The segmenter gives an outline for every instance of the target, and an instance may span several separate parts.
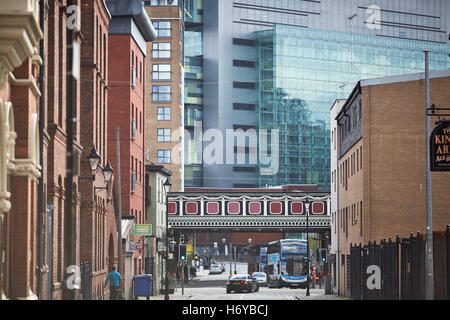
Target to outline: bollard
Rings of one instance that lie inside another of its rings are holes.
[[[330,295],[332,292],[331,287],[331,278],[328,274],[325,278],[325,293],[326,295]]]

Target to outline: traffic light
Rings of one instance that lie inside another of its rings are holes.
[[[179,244],[179,252],[178,256],[180,261],[186,261],[187,257],[187,245],[185,244]]]
[[[325,248],[321,248],[320,251],[320,256],[321,262],[326,262],[327,260],[327,249]]]

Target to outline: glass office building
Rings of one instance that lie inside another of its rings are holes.
[[[185,135],[185,164],[184,168],[185,174],[184,187],[203,187],[202,147],[201,142],[194,134],[194,130],[195,126],[202,128],[203,118],[203,15],[202,0],[186,0],[184,3],[184,22],[185,26],[184,37],[184,56],[185,88],[184,92],[185,112],[184,120],[185,132],[190,133]]]
[[[329,191],[329,144],[329,111],[335,99],[345,99],[359,79],[424,72],[423,49],[430,49],[431,70],[449,69],[450,4],[448,0],[389,0],[320,1],[300,0],[184,0],[185,128],[189,133],[185,140],[185,187],[237,188],[275,186],[287,184],[317,184],[320,191]],[[195,125],[206,133],[210,129],[218,129],[224,137],[226,130],[239,128],[260,130],[267,129],[280,129],[277,174],[264,175],[266,167],[260,163],[209,163],[207,157],[202,158],[202,153],[207,143],[201,141],[201,137],[194,137]],[[379,25],[368,25],[377,20]],[[380,10],[374,13],[374,7]]]
[[[321,30],[281,25],[275,25],[272,29],[256,32],[256,41],[258,53],[258,97],[259,129],[280,129],[279,158],[280,169],[277,174],[268,176],[259,175],[260,186],[298,183],[305,184],[317,184],[322,192],[330,189],[329,175],[330,159],[329,110],[336,99],[347,97],[357,81],[363,79],[394,75],[423,72],[424,68],[424,50],[430,50],[430,70],[450,69],[450,45],[439,43],[392,38],[325,30]]]

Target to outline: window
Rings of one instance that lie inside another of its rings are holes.
[[[362,118],[362,100],[359,101],[359,107],[358,105],[359,111],[359,120],[363,119]]]
[[[132,75],[131,84],[132,88],[135,88],[136,86],[136,69],[133,65],[132,70]]]
[[[136,173],[132,172],[134,173],[131,173],[131,193],[135,193],[136,181]]]
[[[336,150],[336,146],[337,142],[336,140],[337,140],[336,132],[336,128],[334,128],[334,150]]]
[[[153,64],[152,73],[152,80],[170,80],[171,78],[171,65],[169,64]]]
[[[169,21],[155,21],[154,20],[153,25],[156,30],[159,39],[160,38],[164,38],[171,37],[171,22]]]
[[[153,86],[152,89],[152,101],[159,102],[170,102],[171,98],[171,87],[169,86]]]
[[[158,150],[157,155],[157,162],[161,164],[170,164],[171,160],[171,150]]]
[[[139,181],[141,184],[142,180],[142,163],[143,162],[139,161],[139,175],[138,173],[139,177]]]
[[[360,229],[360,236],[364,235],[363,234],[363,227],[362,223],[363,215],[363,204],[361,200],[360,203],[359,217]]]
[[[256,172],[257,167],[244,167],[234,166],[233,169],[234,172]]]
[[[156,42],[158,43],[152,43],[152,58],[155,59],[170,59],[171,57],[171,43],[160,43]]]
[[[233,88],[237,88],[250,89],[255,89],[255,83],[253,82],[240,82],[234,81],[233,84]]]
[[[255,46],[256,43],[255,40],[246,39],[238,38],[233,38],[233,44],[236,45],[251,46]]]
[[[236,124],[238,125],[233,125],[233,130],[237,130],[241,129],[245,131],[250,130],[248,129],[252,129],[256,130],[256,127],[251,125],[244,125]]]
[[[360,168],[362,171],[363,160],[362,162],[363,159],[362,146],[360,148]]]
[[[358,118],[358,111],[357,106],[354,106],[353,109],[353,116],[352,114],[353,122],[353,128],[356,128],[359,119]]]
[[[236,103],[233,103],[233,109],[238,110],[255,110],[255,104]]]
[[[356,170],[358,173],[359,169],[359,149],[357,149],[356,154]]]
[[[136,120],[132,119],[131,122],[131,139],[134,140],[136,139]]]
[[[171,119],[171,108],[169,107],[158,107],[157,110],[157,117],[158,121],[170,121]]]
[[[158,136],[157,141],[160,142],[170,142],[171,140],[171,129],[159,129],[157,130]]]
[[[255,66],[255,61],[243,60],[233,60],[233,66],[239,67],[243,67],[254,68]]]

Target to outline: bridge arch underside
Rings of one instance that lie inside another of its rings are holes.
[[[275,217],[243,217],[239,218],[233,217],[219,217],[215,218],[203,217],[169,217],[169,227],[175,230],[186,230],[198,232],[284,232],[301,233],[309,231],[311,233],[328,232],[331,228],[331,219],[329,216],[319,217],[310,217],[308,219],[308,229],[307,226],[307,221],[306,217],[299,218],[299,217],[294,218],[282,217],[277,218]]]

